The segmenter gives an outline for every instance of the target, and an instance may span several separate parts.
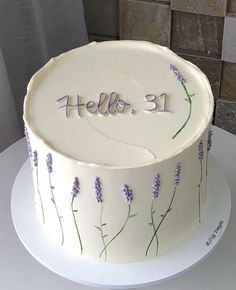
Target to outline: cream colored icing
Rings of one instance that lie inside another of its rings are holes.
[[[36,209],[41,223],[43,204],[45,220],[43,227],[57,244],[62,244],[62,233],[52,198],[52,191],[57,205],[64,236],[63,248],[87,259],[117,263],[134,262],[157,257],[157,245],[154,239],[147,256],[144,254],[153,235],[153,228],[150,224],[151,220],[151,209],[154,177],[160,173],[160,191],[155,203],[153,218],[157,227],[166,212],[173,196],[176,165],[180,163],[181,167],[180,180],[171,209],[158,231],[158,255],[165,254],[189,237],[199,223],[199,208],[203,219],[206,202],[207,141],[213,110],[213,98],[207,78],[197,67],[177,56],[168,49],[151,43],[135,41],[114,41],[101,43],[93,43],[61,55],[53,59],[34,75],[29,84],[24,106],[24,118],[32,151],[37,151],[38,161],[36,167],[31,157],[35,193]],[[115,91],[137,111],[131,115],[131,110],[125,113],[112,116],[90,116],[85,109],[81,110],[81,118],[78,119],[76,109],[70,112],[69,118],[65,118],[65,111],[59,110],[57,99],[69,94],[73,99],[79,93],[83,102],[97,100],[101,91],[109,94]],[[107,248],[107,258],[99,256],[104,246],[100,233],[96,227],[100,223],[101,205],[103,206],[103,222],[107,223],[104,228],[105,245],[118,233],[124,223],[128,207],[122,188],[126,183],[133,192],[132,214],[138,214],[130,219],[122,232]],[[174,64],[186,80],[186,87],[190,93],[196,93],[192,98],[192,112],[189,122],[175,139],[171,138],[186,120],[189,108],[183,88],[170,69],[169,64]],[[172,112],[163,112],[148,113],[143,111],[148,107],[144,97],[151,93],[158,95],[164,92],[168,94],[167,104],[166,108]],[[74,202],[75,219],[79,229],[83,247],[82,255],[71,207],[73,181],[76,176],[79,180],[80,190]],[[103,203],[97,203],[94,182],[96,177],[100,177]],[[46,159],[49,152],[52,157],[52,173],[48,172]],[[203,142],[204,157],[201,164],[199,157],[199,141]]]
[[[96,166],[102,165],[114,168],[126,168],[140,166],[167,159],[182,151],[199,138],[212,116],[213,100],[209,84],[204,74],[194,65],[182,59],[166,48],[145,42],[135,41],[110,41],[112,42],[93,43],[61,55],[53,59],[34,75],[28,87],[28,92],[25,100],[24,119],[38,138],[56,151],[79,162]],[[130,108],[126,113],[106,116],[90,116],[85,108],[81,108],[81,118],[77,118],[77,110],[70,110],[69,118],[65,119],[65,111],[57,109],[66,102],[57,103],[57,99],[65,95],[70,95],[74,105],[78,93],[82,102],[97,101],[101,92],[109,94],[116,91],[120,97],[129,103],[135,111],[133,115]],[[188,113],[188,104],[185,100],[186,96],[182,86],[169,68],[169,64],[174,64],[187,81],[186,86],[189,92],[195,94],[192,98],[192,113],[189,122],[177,137],[173,141],[172,137],[185,120]],[[152,107],[145,99],[145,95],[167,93],[167,108],[171,112],[160,112],[148,113],[143,110]]]

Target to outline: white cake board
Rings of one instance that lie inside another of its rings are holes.
[[[34,208],[34,194],[30,164],[27,160],[20,170],[15,180],[12,192],[11,206],[13,222],[17,233],[21,241],[32,256],[47,268],[61,276],[76,282],[97,287],[120,289],[143,287],[162,282],[181,274],[190,269],[201,261],[213,250],[223,235],[229,220],[231,207],[231,199],[230,190],[225,177],[216,161],[211,157],[209,160],[209,170],[207,200],[207,207],[202,222],[186,241],[167,254],[147,261],[135,263],[121,264],[100,263],[87,261],[66,251],[63,247],[57,245],[48,238],[37,218]]]

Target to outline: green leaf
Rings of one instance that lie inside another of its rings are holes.
[[[137,216],[137,213],[130,215],[129,218],[133,218],[133,217]]]
[[[149,226],[152,226],[154,224],[151,222],[147,224],[151,225]]]
[[[195,93],[191,94],[189,96],[190,98],[196,95]]]
[[[152,214],[155,214],[156,210],[154,210],[153,209]]]
[[[104,238],[108,236],[106,233],[105,235],[101,236]]]
[[[188,103],[189,101],[190,100],[185,98],[185,99]]]
[[[159,215],[163,218],[166,216],[163,214]]]
[[[55,200],[52,198],[51,197],[51,201],[55,204]]]
[[[171,211],[172,209],[173,208],[169,208],[167,211],[167,213]]]
[[[102,227],[108,224],[106,223],[104,223],[100,226]]]
[[[78,209],[74,209],[73,212],[78,212]]]
[[[101,228],[100,227],[95,225],[95,229],[96,227],[100,232],[101,230]]]

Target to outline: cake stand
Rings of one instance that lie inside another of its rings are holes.
[[[20,170],[15,180],[12,191],[11,206],[13,222],[17,233],[25,248],[30,252],[32,256],[47,268],[61,276],[76,282],[96,287],[119,289],[123,289],[143,287],[162,282],[181,274],[190,269],[196,265],[209,255],[221,239],[229,221],[231,206],[231,199],[230,190],[226,179],[217,162],[210,155],[209,162],[208,187],[207,198],[207,207],[202,222],[190,236],[187,240],[166,254],[150,260],[136,263],[119,264],[115,264],[100,262],[91,262],[67,252],[64,248],[50,240],[37,218],[34,208],[34,193],[29,159],[26,161]]]

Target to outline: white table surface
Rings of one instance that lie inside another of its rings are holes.
[[[74,283],[59,276],[51,272],[36,261],[25,249],[18,238],[11,219],[10,203],[12,186],[15,178],[20,168],[27,157],[26,151],[25,140],[21,139],[6,150],[0,154],[0,290],[65,290],[94,289],[94,288]],[[146,289],[175,290],[222,290],[235,289],[236,281],[236,181],[236,136],[233,135],[221,129],[214,127],[213,144],[212,153],[217,160],[221,165],[229,182],[232,195],[232,210],[229,224],[224,236],[216,248],[207,259],[191,270],[176,278],[158,285]]]

